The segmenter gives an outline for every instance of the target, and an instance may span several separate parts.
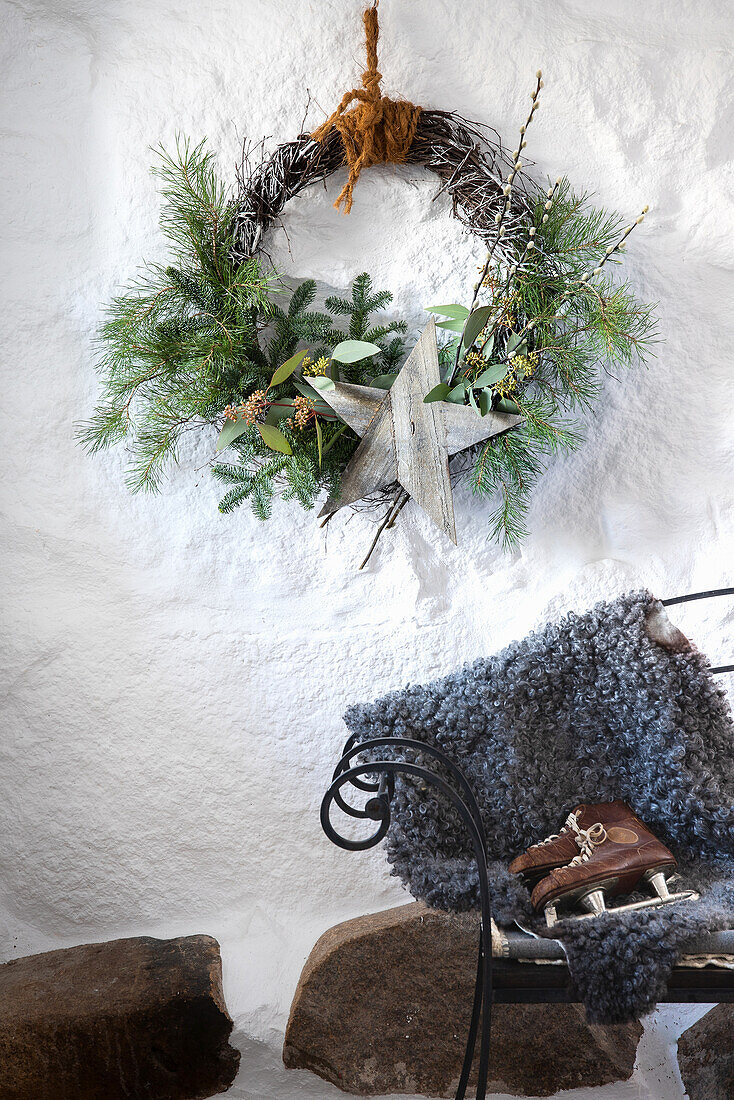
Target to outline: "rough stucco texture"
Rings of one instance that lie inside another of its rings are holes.
[[[171,142],[176,130],[208,138],[228,169],[244,135],[280,142],[297,133],[311,89],[310,122],[317,123],[361,70],[361,0],[210,0],[17,0],[4,6],[2,353],[4,589],[0,943],[1,957],[107,937],[209,932],[222,942],[227,996],[243,1052],[238,1096],[333,1096],[330,1086],[278,1068],[285,1016],[302,962],[319,933],[338,920],[403,900],[379,853],[354,857],[331,848],[318,830],[318,801],[344,733],[339,716],[347,705],[493,650],[553,615],[644,583],[662,596],[730,582],[734,526],[731,415],[734,183],[732,60],[734,16],[727,0],[664,0],[462,1],[387,0],[381,10],[385,91],[494,124],[512,147],[538,65],[546,71],[546,87],[529,149],[539,173],[563,174],[632,216],[648,201],[652,211],[630,245],[627,270],[642,294],[659,302],[663,340],[650,367],[607,384],[586,447],[551,467],[534,501],[530,537],[520,552],[505,555],[486,541],[481,509],[464,491],[457,494],[458,549],[450,546],[412,506],[362,574],[354,569],[374,529],[372,516],[341,517],[321,533],[312,515],[285,504],[266,527],[244,510],[227,519],[216,512],[217,490],[204,468],[212,443],[188,452],[160,498],[130,497],[121,484],[122,454],[88,459],[73,443],[73,424],[90,411],[95,395],[92,340],[102,301],[160,247],[148,145]],[[417,330],[425,303],[467,298],[479,254],[419,171],[376,169],[361,180],[350,219],[330,208],[341,181],[294,201],[270,247],[287,274],[341,287],[364,268],[396,293],[395,307]],[[604,1096],[682,1096],[666,1052],[682,1016],[649,1035],[651,1056],[631,1085],[609,1087]],[[734,652],[734,609],[722,604],[690,606],[676,619],[703,648],[723,660]]]

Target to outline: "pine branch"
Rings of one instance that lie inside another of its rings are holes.
[[[160,222],[175,261],[166,266],[151,264],[107,308],[98,339],[98,366],[102,382],[102,398],[91,419],[78,430],[79,439],[90,452],[106,448],[127,435],[130,439],[131,467],[128,481],[133,491],[157,488],[166,465],[176,460],[181,433],[195,420],[206,422],[268,375],[268,366],[258,344],[259,330],[270,312],[269,296],[278,283],[273,275],[264,276],[256,259],[233,265],[229,257],[232,231],[233,200],[216,173],[213,157],[200,146],[179,138],[173,157],[160,150],[156,171],[165,200]]]
[[[522,414],[523,423],[481,449],[472,472],[473,491],[498,501],[490,519],[491,535],[512,546],[523,536],[530,493],[550,455],[577,447],[584,435],[567,414],[578,408],[589,409],[599,394],[603,372],[615,367],[630,367],[650,354],[657,338],[652,307],[638,302],[629,284],[611,279],[606,264],[615,262],[631,229],[618,215],[590,206],[586,195],[574,195],[567,180],[560,180],[536,201],[526,239],[514,241],[515,257],[509,266],[500,264],[486,276],[490,309],[487,325],[463,359],[456,355],[460,369],[453,382],[466,378],[468,385],[490,373],[495,380],[474,397]]]

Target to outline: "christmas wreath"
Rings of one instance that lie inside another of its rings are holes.
[[[647,208],[628,226],[620,216],[595,207],[564,178],[543,186],[523,165],[528,129],[538,109],[543,82],[538,72],[528,115],[513,152],[506,152],[496,132],[448,112],[426,110],[381,96],[377,57],[377,7],[365,12],[369,63],[361,87],[347,94],[336,112],[316,131],[280,145],[253,166],[245,155],[233,189],[220,176],[207,146],[180,139],[172,155],[159,148],[155,170],[165,200],[160,225],[171,246],[170,263],[147,265],[141,278],[110,303],[99,336],[103,399],[79,435],[91,452],[127,440],[130,489],[156,490],[188,431],[204,432],[212,439],[212,472],[227,488],[219,509],[228,513],[247,500],[261,520],[270,517],[275,493],[311,509],[319,495],[338,501],[343,476],[359,445],[359,435],[332,407],[329,391],[342,382],[390,392],[406,353],[406,322],[389,316],[390,291],[374,289],[369,274],[359,274],[346,294],[327,297],[323,310],[313,308],[317,285],[309,279],[289,291],[262,249],[290,197],[348,165],[349,177],[335,204],[349,211],[359,173],[374,163],[408,163],[433,171],[453,213],[488,249],[469,302],[426,306],[441,333],[438,349],[440,380],[423,396],[424,402],[466,405],[479,417],[512,414],[512,426],[476,443],[452,461],[452,476],[469,477],[473,491],[488,503],[490,535],[509,546],[523,538],[530,493],[553,453],[579,446],[584,432],[574,416],[594,404],[604,372],[645,358],[656,336],[651,307],[639,302],[628,282],[610,276],[611,266],[620,262],[627,237]],[[408,496],[391,499],[390,523]],[[383,500],[395,487],[388,483],[369,499]]]

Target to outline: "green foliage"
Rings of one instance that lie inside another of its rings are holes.
[[[603,371],[641,361],[650,352],[656,336],[652,307],[639,302],[629,284],[609,278],[606,265],[619,262],[624,232],[621,217],[591,206],[586,195],[575,195],[566,179],[536,200],[529,227],[536,231],[515,245],[514,269],[497,263],[485,281],[486,301],[469,315],[464,331],[465,354],[456,358],[446,382],[466,384],[464,397],[458,387],[451,394],[478,406],[484,415],[491,409],[522,414],[522,424],[480,446],[471,475],[473,491],[496,502],[490,518],[491,535],[506,545],[517,544],[526,533],[526,516],[533,488],[552,454],[577,447],[583,438],[583,426],[568,417],[590,407],[599,393]],[[432,307],[445,316],[451,307]]]
[[[274,304],[271,311],[271,330],[265,335],[270,339],[267,355],[270,366],[274,369],[294,353],[298,344],[306,343],[315,347],[315,355],[328,354],[328,350],[342,339],[343,334],[334,328],[332,317],[328,314],[309,309],[316,297],[316,283],[312,280],[306,280],[294,289],[286,311]]]
[[[299,432],[286,426],[282,430],[292,447],[292,455],[276,454],[267,448],[257,431],[252,430],[233,444],[232,449],[237,455],[237,463],[216,464],[212,470],[215,477],[231,488],[220,502],[219,508],[222,513],[229,513],[245,501],[249,501],[255,515],[262,520],[269,519],[276,490],[280,485],[282,499],[295,499],[306,509],[312,508],[315,499],[322,487],[326,487],[330,495],[338,495],[341,473],[359,441],[344,424],[322,422],[323,457],[320,465],[316,431]]]
[[[264,274],[257,259],[235,264],[231,257],[236,201],[218,175],[212,155],[204,147],[179,138],[173,155],[157,149],[156,174],[164,201],[160,222],[171,251],[168,265],[149,264],[137,280],[110,303],[98,338],[102,397],[90,420],[78,431],[81,442],[91,453],[125,440],[131,460],[127,480],[131,490],[157,490],[168,465],[176,460],[184,431],[229,427],[223,441],[238,436],[229,446],[238,461],[214,466],[215,477],[231,487],[220,506],[227,513],[247,498],[260,518],[268,518],[276,490],[310,508],[323,487],[337,494],[340,474],[359,440],[294,372],[349,338],[377,345],[379,353],[351,364],[338,364],[339,376],[356,383],[393,369],[404,354],[404,321],[373,326],[372,315],[391,301],[390,292],[373,290],[369,274],[357,276],[349,298],[328,298],[325,313],[312,309],[317,287],[311,279],[296,286],[284,306],[271,301],[288,293],[276,275]],[[293,423],[300,406],[302,423]],[[222,420],[228,407],[231,419]]]
[[[179,140],[173,157],[160,150],[154,173],[162,183],[164,202],[160,225],[171,246],[171,263],[165,266],[150,264],[126,292],[111,301],[99,337],[99,368],[102,378],[102,400],[79,434],[82,443],[92,452],[127,438],[131,462],[127,481],[132,490],[158,488],[167,464],[176,459],[182,433],[190,426],[221,414],[222,405],[242,397],[260,378],[267,363],[258,344],[258,331],[269,312],[269,296],[275,285],[274,277],[264,276],[256,259],[233,265],[230,259],[234,202],[217,176],[212,157],[201,143],[193,148],[188,141]]]
[[[164,198],[160,224],[171,250],[167,265],[148,264],[137,280],[109,304],[99,335],[100,403],[78,436],[92,453],[124,440],[131,460],[127,479],[131,490],[157,490],[168,465],[176,461],[184,432],[202,429],[229,457],[211,468],[227,490],[219,509],[226,514],[247,500],[258,517],[268,519],[276,494],[310,508],[321,491],[338,496],[341,475],[359,440],[318,394],[339,379],[388,387],[405,353],[403,321],[376,322],[374,315],[390,306],[391,293],[375,290],[366,272],[355,279],[348,296],[328,296],[321,311],[315,308],[316,283],[308,279],[289,292],[275,273],[265,273],[257,259],[234,263],[231,256],[236,200],[224,184],[206,147],[180,139],[172,156],[159,148],[154,170]],[[521,413],[522,423],[476,449],[471,476],[473,491],[491,501],[490,534],[508,546],[523,538],[531,491],[553,454],[578,446],[584,432],[568,415],[588,408],[599,392],[603,371],[643,359],[656,335],[650,306],[639,304],[629,284],[609,278],[607,265],[618,262],[626,235],[619,217],[593,207],[564,180],[535,202],[525,236],[514,241],[515,254],[492,266],[472,312],[460,304],[429,307],[447,338],[438,351],[442,382],[426,399],[470,403],[482,416],[493,410]]]
[[[347,333],[351,340],[376,344],[383,349],[379,361],[366,360],[353,364],[357,369],[353,382],[366,383],[376,374],[393,372],[404,353],[403,335],[407,330],[406,322],[394,320],[384,324],[371,325],[372,314],[379,310],[384,310],[392,301],[392,294],[388,291],[373,291],[370,275],[363,273],[354,280],[350,299],[333,296],[327,298],[325,304],[331,315],[349,318]]]
[[[274,456],[263,444],[256,430],[248,431],[231,445],[238,458],[238,463],[221,463],[213,467],[214,476],[232,487],[220,503],[220,511],[229,512],[248,499],[258,518],[269,518],[276,489],[280,486],[282,499],[295,499],[305,508],[312,508],[318,494],[325,488],[331,496],[337,496],[342,472],[359,441],[355,433],[332,414],[326,416],[320,411],[324,406],[315,400],[315,413],[300,431],[288,420],[278,422],[292,449],[292,456]],[[364,272],[354,280],[351,299],[328,297],[325,303],[328,314],[312,310],[317,287],[311,279],[297,286],[286,311],[275,306],[271,312],[270,341],[266,355],[272,367],[293,353],[298,344],[309,343],[312,347],[310,359],[329,358],[330,351],[344,341],[345,332],[336,326],[336,319],[348,318],[347,334],[350,340],[374,344],[381,353],[352,362],[332,363],[330,369],[342,380],[364,384],[374,375],[395,367],[404,354],[404,341],[400,335],[407,327],[401,320],[378,326],[370,325],[372,312],[386,306],[393,299],[389,291],[373,292],[370,276]],[[290,400],[293,392],[286,387],[276,387],[277,400]],[[296,383],[295,389],[301,395],[310,390]],[[305,366],[303,378],[308,384],[310,367]],[[315,387],[321,380],[317,376],[313,381]]]
[[[362,361],[375,355],[380,353],[381,348],[377,345],[369,342],[358,340],[345,340],[340,342],[332,352],[332,359],[340,363],[351,364]]]

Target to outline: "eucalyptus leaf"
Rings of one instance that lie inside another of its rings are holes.
[[[294,386],[301,395],[308,397],[313,400],[318,401],[322,400],[314,390],[307,382],[305,378],[302,380],[294,380]]]
[[[271,404],[265,418],[265,423],[270,424],[277,424],[280,420],[285,419],[292,415],[294,411],[294,404],[290,401],[283,401],[275,404]]]
[[[450,392],[450,387],[445,383],[440,383],[432,389],[429,392],[423,399],[424,403],[429,403],[446,400]]]
[[[480,411],[474,394],[473,388],[471,386],[467,388],[467,393],[470,406],[471,406],[478,415]]]
[[[369,383],[371,387],[387,390],[389,390],[392,385],[399,375],[396,373],[390,373],[374,377]]]
[[[326,402],[321,399],[317,399],[315,402],[315,412],[323,418],[334,421],[339,419],[335,411]]]
[[[292,455],[292,450],[288,441],[280,430],[271,424],[264,423],[257,425],[257,429],[267,447],[274,451],[288,455]]]
[[[486,416],[491,411],[492,407],[493,394],[491,389],[483,389],[479,395],[479,409],[482,416]]]
[[[506,353],[508,357],[516,355],[527,355],[527,339],[519,334],[512,333],[508,340],[507,344]]]
[[[491,333],[487,340],[486,340],[482,346],[482,353],[484,356],[486,358],[490,356],[494,348],[495,340],[495,334]]]
[[[469,311],[467,307],[459,304],[448,304],[426,307],[424,311],[441,316],[458,320],[465,320],[469,315]]]
[[[470,348],[479,335],[493,311],[493,305],[486,305],[478,308],[473,311],[466,322],[463,341],[466,348]]]
[[[316,411],[320,415],[325,416],[329,416],[333,419],[338,419],[334,411],[328,403],[311,387],[302,381],[300,382],[296,380],[293,385],[302,395],[307,397],[314,402]]]
[[[315,425],[317,442],[319,467],[321,469],[322,461],[322,430],[317,416],[314,421]]]
[[[305,349],[296,353],[283,364],[277,368],[271,379],[270,385],[273,386],[280,384],[293,374],[307,354]]]
[[[216,447],[217,452],[223,450],[242,434],[251,426],[246,420],[240,418],[234,421],[228,419],[217,440]]]
[[[373,355],[380,354],[382,349],[374,343],[356,340],[346,340],[339,343],[333,350],[331,354],[331,358],[339,362],[349,364],[360,361]]]
[[[295,400],[284,398],[270,404],[265,421],[267,423],[276,424],[281,420],[293,416],[295,408]],[[317,413],[327,419],[334,421],[338,419],[332,408],[311,390],[304,386],[300,388],[296,382],[296,387],[313,402]]]
[[[509,413],[519,414],[520,410],[515,402],[508,398],[501,398],[496,407],[498,411]]]
[[[446,400],[452,403],[463,404],[466,395],[467,385],[465,382],[461,382],[451,390],[447,396]]]
[[[335,389],[335,381],[327,376],[309,376],[309,385],[315,389],[327,392]]]
[[[451,319],[449,320],[436,322],[436,327],[459,333],[463,333],[465,321],[462,319]]]
[[[491,366],[480,374],[474,383],[477,388],[483,388],[494,384],[499,381],[507,374],[508,366],[506,363],[498,363]]]

